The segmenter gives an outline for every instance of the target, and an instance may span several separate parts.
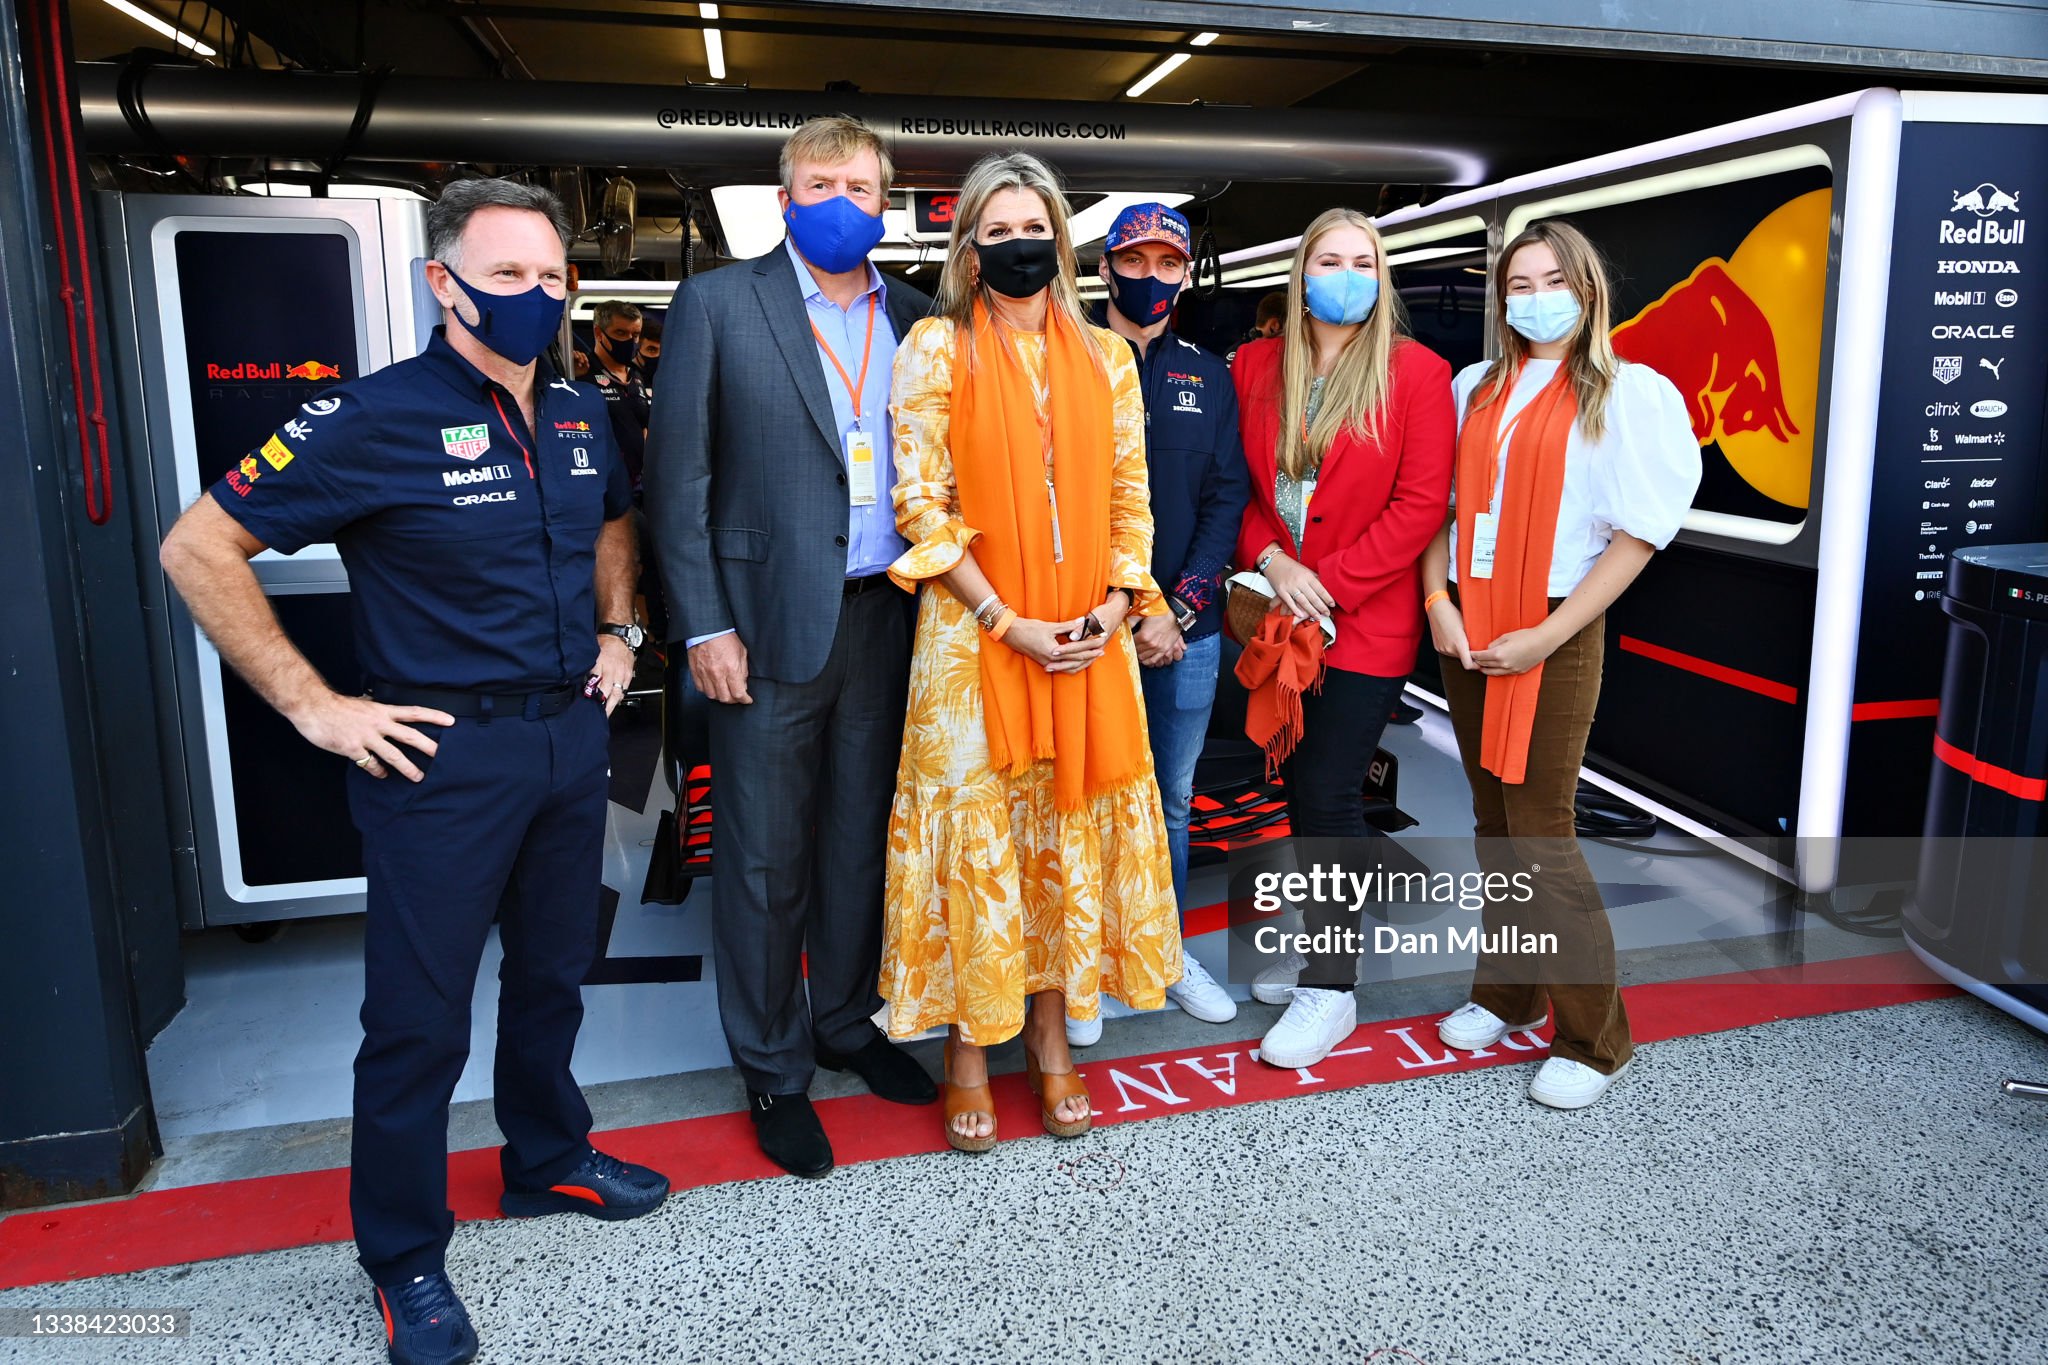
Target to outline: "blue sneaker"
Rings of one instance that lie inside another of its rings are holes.
[[[524,1218],[564,1212],[575,1212],[609,1221],[632,1219],[653,1212],[662,1203],[670,1189],[669,1179],[651,1168],[623,1162],[592,1148],[577,1167],[548,1189],[539,1191],[504,1191],[499,1205],[506,1216]]]
[[[454,1365],[475,1360],[480,1345],[466,1311],[444,1272],[420,1276],[404,1284],[376,1287],[375,1293],[386,1331],[388,1356],[393,1365]]]

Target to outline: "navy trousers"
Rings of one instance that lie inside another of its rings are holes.
[[[581,699],[561,715],[460,720],[436,737],[440,748],[420,783],[349,773],[350,809],[361,832],[368,885],[362,1046],[356,1058],[350,1201],[360,1262],[376,1283],[387,1285],[441,1270],[454,1219],[447,1205],[447,1108],[470,1051],[472,994],[490,924],[502,905],[500,990],[494,1092],[502,1174],[508,1189],[545,1189],[575,1168],[586,1151],[591,1115],[569,1065],[583,1012],[580,988],[594,955],[608,784],[608,722],[599,703]]]

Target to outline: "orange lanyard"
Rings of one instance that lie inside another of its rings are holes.
[[[860,430],[862,397],[868,372],[877,307],[878,291],[870,291],[868,295],[869,302],[867,328],[858,383],[850,376],[813,320],[810,325],[815,338],[846,386],[852,402],[855,429]]]

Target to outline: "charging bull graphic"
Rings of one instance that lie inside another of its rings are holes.
[[[1967,192],[1955,192],[1951,212],[1968,211],[1980,217],[1988,217],[2001,212],[2018,212],[2018,202],[2016,194],[2008,193],[1987,182]]]
[[[336,367],[317,361],[310,360],[291,367],[285,371],[287,377],[311,381],[342,378],[342,372]]]
[[[1778,503],[1802,509],[1809,501],[1832,191],[1816,190],[1788,201],[1758,223],[1729,258],[1711,257],[1611,334],[1615,351],[1625,359],[1648,366],[1669,378],[1689,405],[1694,435],[1703,448],[1714,444],[1746,483]]]
[[[1801,432],[1786,406],[1774,334],[1764,310],[1728,275],[1724,262],[1717,259],[1702,263],[1690,277],[1613,333],[1613,347],[1623,358],[1647,365],[1668,377],[1690,403],[1694,435],[1704,446],[1720,435],[1762,430],[1784,442]]]

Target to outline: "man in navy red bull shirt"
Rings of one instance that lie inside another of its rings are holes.
[[[1147,458],[1154,528],[1152,575],[1169,596],[1172,613],[1141,618],[1134,630],[1155,765],[1167,826],[1176,899],[1185,915],[1192,782],[1213,706],[1221,649],[1221,579],[1251,490],[1239,432],[1236,392],[1224,361],[1170,331],[1174,303],[1189,277],[1192,238],[1185,217],[1161,203],[1134,204],[1117,217],[1106,240],[1100,271],[1110,290],[1107,325],[1132,344],[1145,397]],[[1185,953],[1185,975],[1167,993],[1187,1013],[1210,1023],[1234,1018],[1236,1004],[1192,953]],[[1099,1020],[1067,1023],[1070,1042],[1085,1046],[1101,1037]]]
[[[508,1216],[577,1212],[612,1221],[652,1212],[669,1190],[662,1174],[603,1155],[589,1144],[591,1114],[569,1068],[582,1013],[580,986],[594,955],[608,782],[608,714],[623,692],[641,634],[629,615],[635,560],[627,480],[597,391],[563,379],[539,358],[559,329],[566,289],[566,218],[552,193],[502,180],[453,183],[429,212],[427,281],[446,311],[425,354],[321,392],[181,517],[162,547],[162,565],[219,654],[312,743],[346,759],[350,811],[362,835],[366,894],[364,1039],[356,1060],[350,1203],[360,1260],[372,1280],[393,1363],[468,1362],[479,1344],[443,1264],[454,1220],[447,1206],[447,1105],[468,1057],[473,987],[494,914],[503,920],[494,1103]],[[331,540],[348,570],[360,680],[323,679],[283,632],[247,561],[268,547],[285,554]]]

